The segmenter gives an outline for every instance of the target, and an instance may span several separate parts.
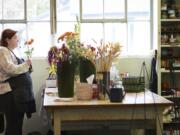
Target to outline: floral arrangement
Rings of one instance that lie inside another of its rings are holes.
[[[60,47],[55,46],[51,47],[48,53],[49,73],[49,78],[53,77],[56,74],[57,70],[57,64],[61,64],[64,61],[76,62],[77,64],[80,54],[80,48],[79,35],[78,33],[70,32],[65,32],[65,33],[61,35],[58,39],[58,42],[61,42]]]
[[[26,41],[25,42],[24,44],[26,48],[26,51],[24,53],[26,54],[27,58],[31,58],[32,56],[32,52],[33,54],[34,49],[32,45],[32,44],[34,41],[34,39],[30,38],[32,39],[30,39]]]
[[[59,48],[58,54],[59,62],[65,61],[69,60],[67,61],[72,61],[76,62],[77,61],[80,54],[80,46],[79,35],[78,33],[70,32],[66,32],[58,38],[58,43],[60,40],[62,44],[60,50]]]
[[[57,40],[60,45],[60,47],[55,46],[51,47],[48,53],[49,72],[49,76],[54,76],[56,74],[57,70],[57,64],[61,64],[62,61],[65,61],[78,62],[79,57],[81,53],[80,40],[79,36],[80,34],[80,23],[78,17],[76,17],[77,22],[74,26],[74,31],[76,32],[66,32],[59,36]]]
[[[115,59],[116,58],[120,55],[121,47],[122,47],[119,42],[114,42],[116,43],[112,42],[104,43],[102,39],[99,44],[94,40],[93,40],[95,44],[94,47],[90,45],[88,45],[86,49],[82,52],[85,57],[90,60],[95,64],[96,70],[98,72],[110,71],[110,69],[112,65],[112,63]]]

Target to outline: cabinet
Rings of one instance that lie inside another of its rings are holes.
[[[180,113],[179,115],[180,110],[179,106],[180,100],[180,52],[180,0],[159,0],[159,4],[158,23],[158,33],[159,37],[158,46],[158,94],[159,94],[173,101],[175,104],[174,108],[170,111],[174,111],[174,116],[173,121],[175,117],[176,118],[179,118]],[[180,126],[180,122],[179,120],[179,124]]]
[[[169,88],[175,89],[178,93],[180,90],[180,82],[179,84],[180,78],[180,0],[159,0],[159,6],[160,10],[159,17],[159,39],[158,52],[159,56],[158,67],[158,94],[163,95],[167,94],[168,96],[167,90],[171,89]]]

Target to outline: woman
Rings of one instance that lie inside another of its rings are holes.
[[[24,116],[25,112],[30,118],[30,114],[36,111],[35,108],[35,103],[33,94],[32,90],[32,86],[30,86],[31,90],[30,90],[26,87],[24,87],[26,85],[32,85],[32,81],[28,72],[31,65],[31,60],[21,61],[13,52],[13,50],[17,47],[18,43],[18,38],[16,34],[18,32],[11,29],[6,29],[2,31],[2,33],[0,41],[0,112],[2,112],[5,114],[6,122],[6,128],[5,135],[22,135],[22,129]],[[31,100],[25,101],[20,99],[28,99],[28,96],[32,97]],[[22,77],[18,80],[24,80],[18,83],[17,81],[19,77]],[[27,89],[28,93],[24,93],[26,88]],[[28,80],[25,78],[28,78],[29,83],[24,81]],[[22,85],[24,90],[21,90]]]

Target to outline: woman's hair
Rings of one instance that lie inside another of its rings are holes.
[[[0,42],[0,46],[2,46],[7,47],[8,45],[7,41],[5,40],[7,39],[11,39],[17,32],[17,31],[10,29],[6,29],[2,31]]]

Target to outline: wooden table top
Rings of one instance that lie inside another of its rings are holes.
[[[124,107],[136,105],[137,106],[135,107],[144,105],[148,106],[152,106],[156,105],[164,107],[168,106],[173,105],[173,102],[170,101],[163,97],[153,93],[150,91],[146,90],[145,92],[133,93],[126,93],[126,94],[122,102],[117,103],[113,103],[108,100],[94,100],[84,101],[76,100],[76,98],[69,99],[63,98],[59,98],[58,95],[57,88],[46,88],[45,90],[44,97],[44,101],[43,106],[46,108],[57,108],[55,107],[62,108],[69,108],[67,107],[76,108],[85,108],[96,107],[94,108],[101,107]]]

